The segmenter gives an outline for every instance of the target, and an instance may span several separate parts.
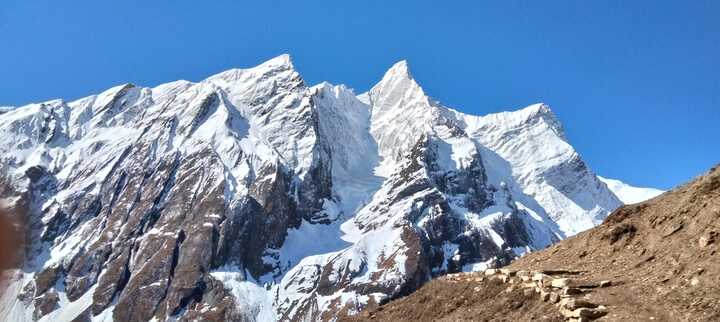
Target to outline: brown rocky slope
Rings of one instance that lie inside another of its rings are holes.
[[[643,203],[625,206],[615,211],[599,226],[561,242],[547,249],[524,256],[502,270],[479,273],[456,274],[433,281],[409,296],[369,310],[352,320],[434,321],[438,320],[461,321],[599,320],[604,321],[720,321],[720,167],[715,167],[703,176],[658,197]]]

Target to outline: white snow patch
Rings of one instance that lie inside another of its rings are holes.
[[[619,180],[605,178],[600,176],[597,177],[606,184],[611,191],[625,204],[630,204],[639,203],[653,198],[665,192],[658,189],[642,187],[637,187],[629,185]]]

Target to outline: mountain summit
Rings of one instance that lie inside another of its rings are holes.
[[[228,70],[198,82],[178,81],[148,88],[127,84],[71,102],[57,100],[13,108],[0,116],[0,163],[8,177],[0,191],[19,191],[19,196],[3,196],[11,208],[28,213],[23,217],[30,243],[24,251],[26,263],[11,274],[10,290],[0,300],[0,314],[14,321],[149,321],[333,320],[339,312],[355,314],[369,305],[411,293],[432,278],[452,272],[479,270],[504,264],[531,251],[541,249],[598,224],[623,202],[598,178],[567,141],[559,121],[546,104],[537,104],[515,112],[476,116],[464,114],[430,99],[411,76],[405,60],[395,64],[369,92],[358,95],[344,85],[307,85],[285,54],[253,68]]]

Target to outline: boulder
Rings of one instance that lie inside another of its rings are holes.
[[[702,248],[708,246],[710,243],[709,239],[705,236],[701,236],[698,241],[699,246]]]
[[[587,322],[590,320],[586,318],[578,317],[580,318],[570,318],[566,321],[571,322]]]
[[[567,288],[563,288],[561,292],[562,295],[579,295],[583,293],[584,292],[580,289],[576,288],[565,287]]]
[[[575,287],[582,288],[596,288],[600,287],[600,283],[599,282],[583,281],[577,281]]]
[[[580,314],[576,314],[574,310],[570,310],[565,308],[561,306],[559,309],[559,313],[567,319],[578,318]]]
[[[710,231],[710,232],[702,236],[698,239],[698,243],[701,248],[707,247],[709,245],[715,243],[715,242],[718,237],[718,233],[714,231]]]
[[[505,275],[501,274],[495,274],[497,275],[492,275],[490,279],[493,280],[497,280],[503,283],[507,283],[509,281],[509,277]]]
[[[542,289],[540,293],[540,299],[545,302],[549,301],[551,292],[550,291],[546,289]]]
[[[558,303],[560,300],[560,296],[559,294],[555,292],[551,292],[550,295],[549,301],[552,303]]]
[[[569,321],[588,321],[599,318],[609,313],[605,310],[582,308],[576,310],[560,309],[560,314],[565,317]]]
[[[510,277],[512,277],[516,275],[516,271],[508,269],[499,269],[500,273],[506,275]]]
[[[494,275],[499,272],[495,269],[488,269],[483,273],[487,276],[491,276]]]
[[[556,278],[551,281],[551,286],[555,288],[559,288],[561,289],[563,288],[574,287],[576,284],[574,280],[567,278]]]
[[[567,270],[559,269],[547,269],[545,270],[540,270],[535,272],[546,274],[544,275],[577,275],[582,273],[582,271]]]
[[[548,276],[542,273],[534,273],[532,276],[532,280],[535,281],[541,281],[548,278]]]
[[[579,318],[596,319],[601,317],[607,314],[609,312],[605,309],[599,308],[580,308],[576,310],[575,311],[575,312]]]
[[[561,307],[559,311],[561,315],[562,315],[569,320],[579,321],[600,318],[608,313],[607,309],[597,308],[579,308],[574,310],[566,309],[568,308]]]
[[[516,275],[521,277],[524,276],[531,277],[532,274],[528,271],[524,270],[520,270],[516,272]]]
[[[524,288],[534,289],[536,286],[536,284],[532,282],[525,282],[520,285]]]
[[[598,305],[583,299],[575,298],[563,298],[560,302],[560,306],[569,310],[575,310],[581,308],[596,308],[599,306]]]
[[[537,273],[533,275],[532,280],[536,282],[539,286],[543,286],[548,285],[548,284],[550,280],[549,276],[546,275],[541,273]]]
[[[550,286],[561,289],[566,288],[591,288],[606,287],[611,285],[611,282],[609,281],[596,282],[588,281],[577,280],[569,278],[558,278],[551,281]]]

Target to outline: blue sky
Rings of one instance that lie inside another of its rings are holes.
[[[0,105],[17,105],[60,97],[72,100],[127,81],[148,87],[177,79],[199,80],[228,68],[252,66],[281,53],[289,53],[307,82],[313,84],[325,80],[349,85],[359,93],[370,88],[395,61],[408,58],[413,74],[428,93],[445,104],[468,113],[480,114],[520,108],[539,101],[549,104],[564,124],[569,139],[597,173],[631,183],[667,189],[690,179],[720,161],[720,1],[371,1],[187,1],[183,0],[113,1],[4,0],[0,12]]]

